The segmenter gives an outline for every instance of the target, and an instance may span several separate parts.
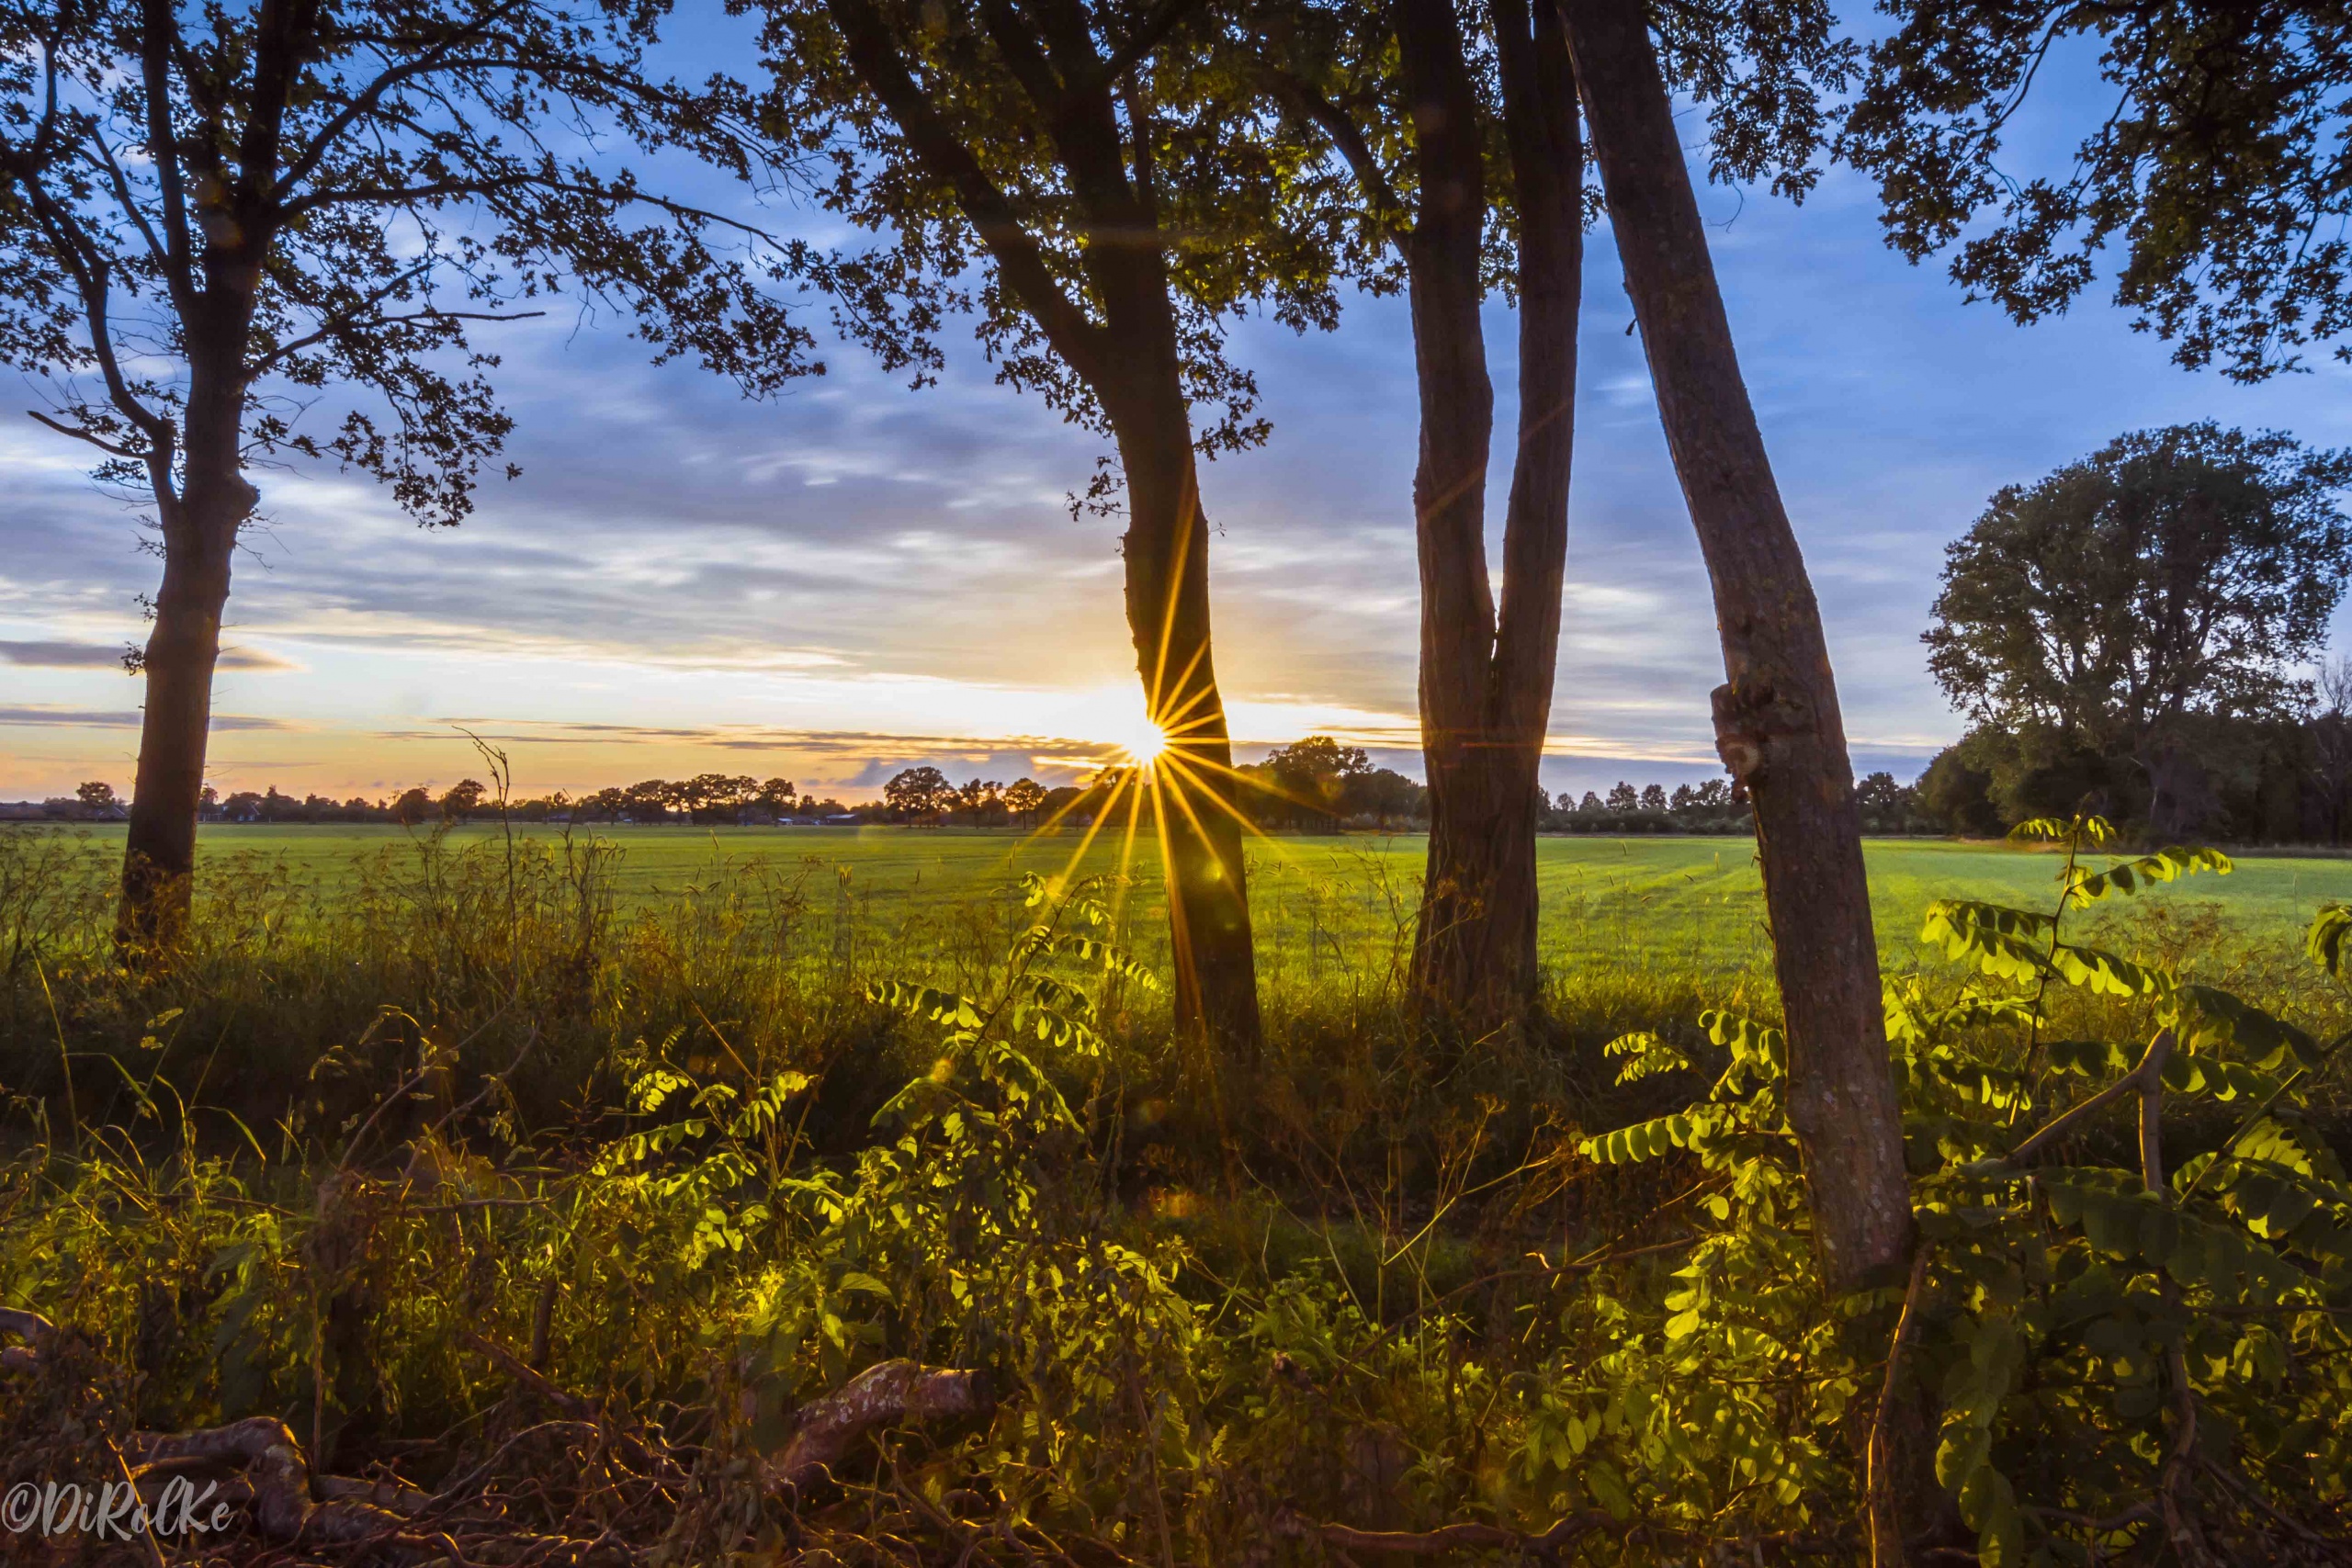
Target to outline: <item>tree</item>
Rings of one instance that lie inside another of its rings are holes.
[[[1372,815],[1379,830],[1387,832],[1393,820],[1414,818],[1427,814],[1429,792],[1424,785],[1397,772],[1384,768],[1371,768],[1341,779],[1341,802],[1343,809],[1352,815]]]
[[[1552,704],[1566,555],[1582,256],[1584,156],[1574,82],[1556,13],[1549,0],[1500,0],[1464,11],[1449,0],[1401,0],[1390,6],[1284,5],[1261,30],[1272,98],[1316,130],[1353,182],[1354,272],[1374,292],[1394,291],[1400,265],[1411,311],[1421,430],[1413,495],[1421,587],[1419,711],[1431,824],[1411,974],[1419,1000],[1476,1035],[1524,1012],[1536,984],[1535,833],[1542,805],[1537,775]],[[1500,604],[1486,551],[1486,489],[1494,406],[1480,309],[1496,293],[1518,304],[1519,428],[1504,519]]]
[[[413,826],[424,820],[435,808],[435,804],[428,790],[420,785],[404,790],[392,803],[390,813],[395,821],[404,826]]]
[[[134,945],[169,940],[186,914],[220,627],[236,541],[261,500],[249,474],[255,463],[325,460],[374,476],[420,524],[457,524],[509,429],[472,334],[565,282],[639,312],[641,333],[662,358],[692,354],[762,392],[805,370],[803,334],[759,287],[777,266],[713,254],[707,214],[656,197],[606,156],[553,150],[616,144],[684,149],[744,176],[774,171],[730,101],[648,78],[640,67],[661,6],[560,7],[545,0],[268,0],[192,8],[150,0],[0,0],[0,360],[42,379],[52,405],[34,419],[102,453],[100,478],[135,487],[152,505],[164,569],[141,665],[147,689],[123,877],[122,937]]]
[[[486,792],[485,787],[480,781],[466,778],[455,784],[439,799],[438,807],[444,819],[460,822],[468,820],[479,808]]]
[[[622,792],[623,808],[630,821],[640,823],[665,821],[672,803],[673,786],[664,780],[651,779],[628,786]]]
[[[1668,802],[1666,793],[1661,785],[1652,783],[1643,787],[1640,798],[1640,809],[1648,812],[1662,812],[1667,809]]]
[[[1246,881],[1225,712],[1215,667],[1198,458],[1261,441],[1253,379],[1222,353],[1224,321],[1255,300],[1295,327],[1333,319],[1329,257],[1314,234],[1278,221],[1298,172],[1252,101],[1254,78],[1234,66],[1251,40],[1213,6],[1076,0],[1034,8],[991,0],[764,0],[772,124],[837,170],[822,198],[857,228],[890,237],[888,247],[831,273],[850,326],[891,367],[925,373],[940,360],[929,334],[949,312],[971,314],[1001,378],[1111,439],[1118,458],[1078,504],[1111,505],[1123,484],[1125,608],[1148,715],[1170,741],[1150,773],[1170,896],[1178,1022],[1253,1055],[1261,1041]]]
[[[1628,782],[1621,781],[1612,786],[1606,798],[1606,810],[1617,813],[1631,813],[1639,808],[1639,798],[1635,788]]]
[[[119,803],[112,785],[103,782],[85,782],[76,787],[75,795],[85,808],[94,814],[101,814],[114,809]]]
[[[1351,781],[1368,776],[1373,771],[1367,753],[1361,748],[1342,745],[1328,736],[1313,736],[1270,751],[1258,771],[1281,803],[1281,815],[1294,825],[1315,825],[1329,829],[1343,805],[1344,793]]]
[[[795,808],[797,794],[795,781],[779,777],[773,777],[759,784],[753,794],[753,803],[778,817],[788,814]]]
[[[1842,136],[1844,154],[1879,178],[1890,242],[1915,261],[1958,244],[1950,272],[1975,298],[1991,298],[2021,322],[2062,312],[2092,283],[2102,252],[2118,250],[2117,302],[2140,313],[2134,324],[2174,343],[2177,362],[2194,368],[2219,362],[2231,378],[2251,381],[2299,365],[2302,347],[2342,338],[2352,326],[2352,252],[2343,230],[2352,212],[2352,142],[2346,136],[2352,70],[2341,9],[2304,0],[2251,6],[2171,0],[2125,7],[2018,6],[1997,0],[1884,0],[1895,27],[1871,51],[1869,74]],[[2096,121],[2060,175],[2021,178],[2004,164],[2004,132],[2028,102],[2051,53],[2095,35],[2098,42]]]
[[[2337,499],[2352,479],[2352,452],[2311,451],[2277,432],[2252,436],[2209,423],[2133,433],[2029,486],[2003,488],[1962,539],[1950,546],[1933,626],[1925,635],[1930,671],[1954,705],[1978,725],[2016,732],[2039,728],[2094,756],[2133,759],[2151,784],[2150,821],[2160,834],[2181,829],[2198,763],[2180,728],[2184,716],[2276,717],[2307,706],[2312,689],[2296,670],[2315,658],[2352,568],[2352,531]]]
[[[2342,843],[2348,816],[2352,816],[2352,660],[2340,657],[2329,660],[2320,673],[2316,708],[2310,721],[2312,742],[2312,773],[2322,829],[2329,843]]]
[[[1046,791],[1033,780],[1023,777],[1006,787],[1003,798],[1004,806],[1016,822],[1034,825],[1045,805]]]
[[[743,807],[756,798],[762,786],[752,777],[703,773],[667,785],[665,804],[684,811],[692,821],[704,823],[737,821]]]
[[[1850,762],[1818,607],[1742,378],[1659,60],[1641,0],[1563,0],[1562,11],[1612,226],[1671,454],[1709,570],[1727,680],[1713,700],[1718,750],[1740,791],[1751,799],[1788,1043],[1789,1120],[1804,1148],[1822,1276],[1833,1292],[1900,1280],[1906,1271],[1915,1235]],[[1800,152],[1818,141],[1821,121],[1800,76],[1841,81],[1843,57],[1820,6],[1788,6],[1774,33],[1751,36],[1752,82],[1768,109],[1736,122],[1781,128]]]
[[[892,813],[904,820],[931,820],[952,807],[956,798],[956,790],[936,767],[923,766],[899,772],[885,784],[884,797]]]

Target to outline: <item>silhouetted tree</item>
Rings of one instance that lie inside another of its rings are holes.
[[[691,354],[763,391],[803,371],[805,337],[759,289],[760,277],[705,243],[710,215],[656,197],[601,148],[684,149],[743,176],[770,165],[733,102],[647,77],[642,57],[662,7],[520,0],[268,0],[190,8],[148,0],[0,0],[0,359],[43,380],[52,401],[36,420],[102,453],[101,477],[136,486],[153,505],[164,570],[141,663],[147,689],[124,870],[122,933],[133,944],[169,939],[185,915],[220,623],[237,537],[261,500],[248,472],[256,461],[325,460],[373,475],[419,523],[455,524],[469,511],[476,473],[500,451],[512,422],[494,400],[473,332],[563,285],[639,311],[642,334],[662,358]],[[330,389],[325,427],[305,427],[304,410]]]
[[[480,781],[469,778],[458,782],[439,799],[438,807],[445,819],[462,822],[469,819],[479,807],[486,792],[485,787]]]
[[[2307,706],[2312,685],[2297,671],[2315,656],[2352,568],[2352,534],[2338,498],[2352,479],[2352,453],[2307,450],[2283,434],[2249,435],[2208,423],[2131,434],[2029,487],[2005,487],[1948,555],[1933,626],[1925,634],[1931,671],[1953,704],[1978,724],[2014,732],[2042,728],[2064,749],[2135,761],[2149,780],[2151,826],[2161,835],[2181,830],[2199,785],[2196,748],[2181,729],[2186,716],[2275,717]]]
[[[932,820],[953,807],[957,795],[955,788],[936,767],[922,766],[899,772],[885,784],[884,799],[893,814],[905,820]]]
[[[1033,780],[1023,777],[1006,787],[1003,802],[1015,821],[1032,826],[1038,820],[1046,800],[1046,791]]]

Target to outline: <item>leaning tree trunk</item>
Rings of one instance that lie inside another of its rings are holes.
[[[1561,9],[1667,437],[1709,570],[1727,678],[1713,698],[1717,743],[1727,767],[1754,802],[1766,900],[1787,1028],[1790,1121],[1804,1146],[1822,1274],[1832,1292],[1903,1280],[1914,1237],[1896,1092],[1886,1045],[1878,963],[1850,767],[1820,614],[1745,389],[1664,83],[1639,0],[1562,0]]]
[[[1120,395],[1107,399],[1126,483],[1130,525],[1123,539],[1127,615],[1148,714],[1167,738],[1146,804],[1163,857],[1176,979],[1175,1008],[1179,1028],[1245,1060],[1255,1059],[1261,1043],[1240,818],[1234,801],[1232,752],[1214,664],[1207,570],[1208,531],[1200,501],[1189,417],[1172,368],[1167,376],[1144,375]]]
[[[156,483],[165,564],[142,662],[146,688],[140,750],[130,812],[117,928],[117,942],[129,952],[149,952],[176,942],[184,928],[191,902],[197,818],[206,764],[212,686],[236,536],[258,499],[239,464],[242,389],[220,376],[199,374],[193,386],[187,412],[184,476],[175,494],[164,464]]]
[[[1498,616],[1488,584],[1482,506],[1493,410],[1480,325],[1479,236],[1486,212],[1476,107],[1453,14],[1444,0],[1414,0],[1399,9],[1400,43],[1412,82],[1421,175],[1421,212],[1407,248],[1421,406],[1422,446],[1415,490],[1422,586],[1421,712],[1432,821],[1412,976],[1419,1000],[1475,1033],[1509,1022],[1532,1002],[1536,972],[1535,834],[1540,762],[1551,703],[1565,567],[1581,245],[1581,150],[1572,73],[1555,13],[1508,0],[1496,6],[1505,124],[1519,216],[1520,438],[1505,522],[1503,596]]]

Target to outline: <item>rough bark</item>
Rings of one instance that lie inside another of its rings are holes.
[[[164,568],[142,664],[146,690],[139,755],[130,811],[118,935],[127,947],[150,948],[176,941],[190,903],[197,818],[208,753],[211,693],[237,532],[251,510],[254,491],[237,475],[232,457],[224,473],[162,509]]]
[[[1503,0],[1494,7],[1505,123],[1519,222],[1520,436],[1505,520],[1503,594],[1498,615],[1489,584],[1483,503],[1494,411],[1481,325],[1480,239],[1487,210],[1479,118],[1458,24],[1448,0],[1409,0],[1398,9],[1399,49],[1413,104],[1421,207],[1405,242],[1422,425],[1414,496],[1422,592],[1420,713],[1432,818],[1412,976],[1419,1001],[1473,1032],[1506,1023],[1531,1001],[1536,973],[1535,820],[1540,761],[1551,703],[1565,565],[1581,249],[1582,151],[1572,74],[1555,12]]]
[[[1822,1277],[1834,1292],[1905,1280],[1914,1233],[1850,765],[1819,611],[1745,389],[1662,76],[1638,0],[1564,0],[1561,6],[1614,231],[1671,454],[1708,564],[1727,678],[1713,701],[1718,748],[1736,782],[1752,799],[1789,1047],[1789,1117],[1804,1147]]]
[[[254,295],[269,231],[249,215],[236,237],[212,240],[178,302],[191,377],[182,430],[157,420],[146,465],[157,508],[165,566],[142,666],[146,686],[140,752],[129,817],[117,941],[129,951],[152,951],[176,942],[190,909],[197,818],[208,750],[212,684],[236,539],[259,497],[243,473],[243,424]]]
[[[1214,665],[1206,560],[1208,541],[1188,422],[1171,375],[1113,418],[1129,491],[1130,525],[1123,539],[1127,615],[1148,712],[1170,739],[1158,765],[1149,804],[1163,859],[1170,917],[1178,1026],[1247,1058],[1257,1054],[1261,1034],[1240,818],[1232,798],[1232,754]]]

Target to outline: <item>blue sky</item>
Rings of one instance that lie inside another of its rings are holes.
[[[325,469],[260,475],[266,518],[238,566],[210,773],[220,785],[373,794],[479,771],[460,726],[503,745],[529,793],[718,769],[854,795],[915,761],[963,776],[1067,778],[1129,725],[1136,704],[1120,602],[1115,521],[1067,514],[1101,447],[1034,400],[993,385],[976,346],[958,340],[941,386],[917,393],[834,343],[829,377],[763,406],[689,367],[654,368],[613,324],[565,319],[502,329],[519,480],[486,486],[479,514],[457,531],[420,534],[368,482]],[[2066,318],[2023,329],[1882,245],[1868,185],[1835,170],[1801,209],[1756,190],[1701,189],[1752,396],[1823,604],[1858,767],[1911,775],[1961,728],[1926,676],[1920,643],[1943,551],[2000,484],[2030,479],[2131,428],[2203,418],[2352,445],[2346,369],[2333,364],[2252,389],[2180,368],[2098,296]],[[1267,323],[1244,324],[1234,346],[1261,377],[1272,441],[1205,473],[1220,671],[1246,752],[1321,729],[1365,742],[1413,772],[1415,577],[1409,504],[1415,399],[1402,305],[1356,299],[1338,333],[1298,338]],[[1589,253],[1566,604],[1546,782],[1556,791],[1713,773],[1705,697],[1721,674],[1703,570],[1673,479],[1605,226]],[[71,445],[17,416],[0,421],[0,799],[59,793],[89,777],[128,786],[136,744],[137,684],[106,660],[143,633],[135,594],[153,589],[156,563],[137,550],[136,508],[93,490]],[[1487,334],[1499,401],[1491,513],[1508,483],[1513,326],[1498,308]]]

